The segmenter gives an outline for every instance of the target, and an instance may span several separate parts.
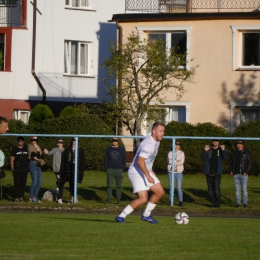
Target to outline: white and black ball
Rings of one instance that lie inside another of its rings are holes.
[[[188,224],[189,222],[189,216],[184,212],[180,212],[176,214],[175,219],[175,223],[180,225],[183,224]]]

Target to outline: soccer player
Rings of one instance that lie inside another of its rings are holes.
[[[160,143],[164,135],[165,127],[163,123],[159,122],[155,122],[152,127],[152,131],[151,135],[143,140],[140,144],[134,158],[132,163],[129,168],[128,173],[128,177],[132,185],[133,189],[133,193],[137,194],[138,198],[134,200],[115,218],[116,222],[124,223],[125,217],[134,211],[138,207],[146,203],[147,205],[143,214],[140,220],[146,221],[153,224],[158,224],[158,221],[154,220],[151,215],[152,210],[155,208],[157,203],[161,199],[165,192],[160,182],[152,168],[153,167],[153,163],[156,157]],[[152,194],[148,202],[148,193],[149,189],[152,193]]]

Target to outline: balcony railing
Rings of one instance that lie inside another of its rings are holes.
[[[215,12],[222,11],[236,11],[238,10],[244,12],[250,12],[259,8],[260,6],[260,0],[125,0],[126,12],[157,12],[161,13],[168,12],[204,12],[209,10]]]
[[[5,27],[16,26],[21,27],[19,26],[24,26],[25,20],[25,7],[24,9],[25,0],[0,0],[0,27]]]

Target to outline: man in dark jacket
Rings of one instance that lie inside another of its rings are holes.
[[[248,199],[247,185],[248,181],[248,175],[252,166],[252,161],[250,153],[245,147],[244,149],[244,144],[243,140],[239,140],[237,141],[236,142],[236,150],[232,152],[231,156],[230,165],[230,175],[233,176],[236,190],[236,207],[241,207],[241,188],[243,191],[243,201],[244,207],[247,207]]]
[[[227,160],[228,156],[224,145],[219,146],[219,140],[215,139],[212,140],[212,146],[206,145],[202,157],[203,162],[204,160],[204,173],[206,176],[207,183],[209,195],[211,199],[211,203],[212,207],[220,207],[221,199],[220,185],[221,179],[221,175],[223,172],[223,160]]]
[[[29,168],[28,151],[27,145],[25,144],[25,140],[23,136],[19,136],[17,139],[18,143],[13,149],[10,156],[11,161],[10,163],[14,181],[14,201],[16,202],[20,202],[24,201],[24,196],[26,185]]]
[[[112,193],[112,189],[114,181],[115,180],[116,185],[116,189],[117,203],[120,204],[122,188],[123,174],[126,164],[126,152],[124,148],[118,145],[118,138],[113,138],[112,141],[112,146],[110,146],[106,149],[104,163],[105,163],[105,167],[107,174],[107,203],[111,202]]]

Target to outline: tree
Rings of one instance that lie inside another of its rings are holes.
[[[107,69],[107,76],[104,80],[107,87],[107,94],[105,102],[110,105],[117,121],[123,123],[132,135],[141,135],[141,129],[143,125],[144,119],[149,120],[154,119],[155,114],[151,113],[151,109],[163,103],[163,99],[167,92],[174,90],[178,99],[180,99],[185,91],[183,83],[188,82],[192,83],[196,67],[191,67],[189,70],[185,69],[186,59],[186,54],[181,54],[173,48],[168,51],[165,48],[165,42],[160,39],[156,42],[152,42],[148,40],[141,40],[138,34],[133,33],[128,36],[126,44],[119,45],[113,43],[109,43],[110,57],[103,61],[103,67]],[[151,101],[155,101],[155,105],[151,106]]]

